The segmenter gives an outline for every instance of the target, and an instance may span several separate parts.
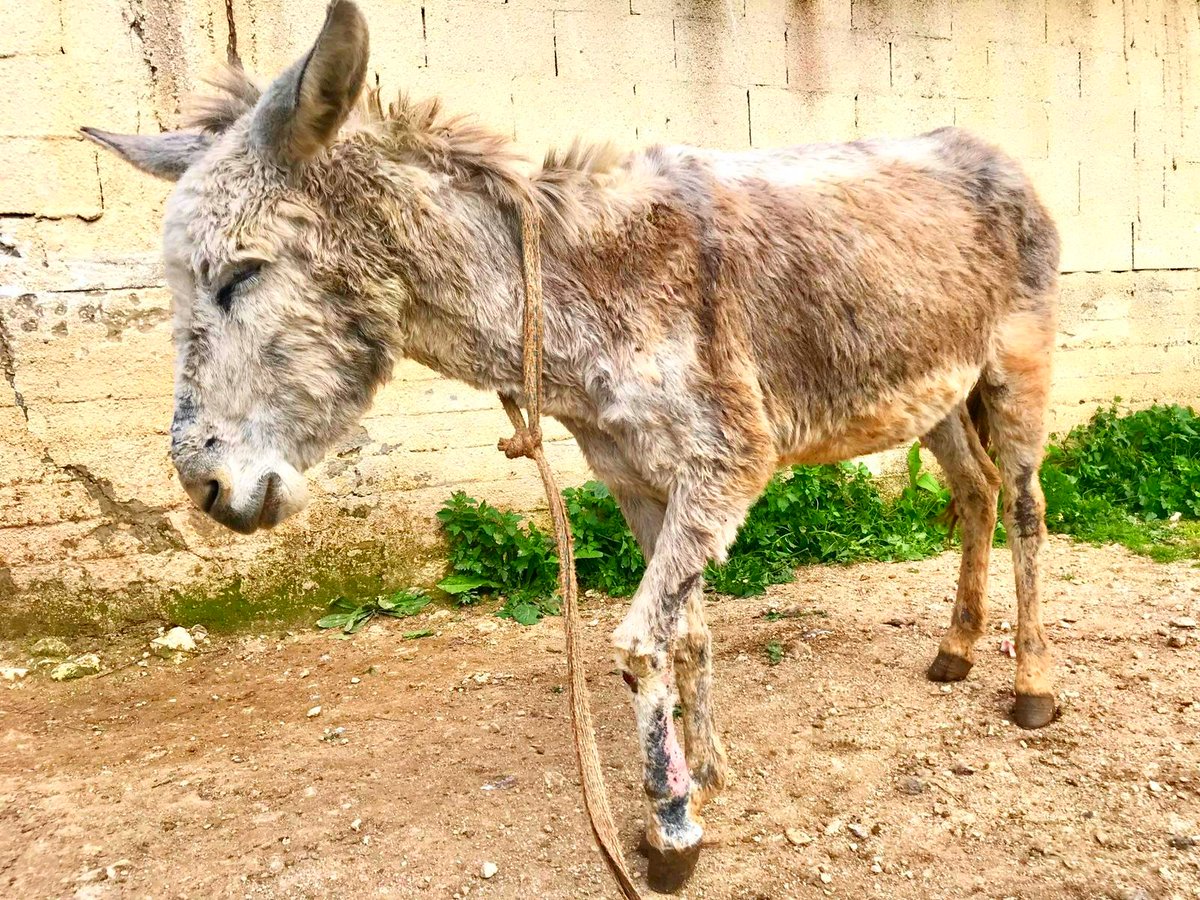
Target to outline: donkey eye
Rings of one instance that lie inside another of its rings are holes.
[[[236,290],[242,285],[257,276],[261,269],[261,264],[253,264],[237,271],[218,289],[216,296],[216,304],[224,311],[228,311],[231,307]]]

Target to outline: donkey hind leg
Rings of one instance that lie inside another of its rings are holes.
[[[681,706],[686,755],[696,793],[694,799],[697,811],[725,786],[727,763],[726,754],[715,727],[711,694],[713,676],[711,650],[711,634],[704,617],[702,585],[696,585],[681,611],[675,653],[676,682]]]
[[[629,612],[613,635],[617,664],[634,693],[634,706],[643,758],[643,785],[647,800],[646,842],[650,849],[650,881],[656,889],[675,889],[687,878],[695,864],[704,831],[698,808],[703,791],[693,782],[674,727],[670,687],[675,640],[682,612],[693,593],[700,589],[703,568],[709,559],[723,551],[745,514],[750,502],[729,505],[710,495],[702,499],[675,494],[668,504],[663,524],[645,574],[635,594]]]
[[[974,646],[986,628],[988,563],[995,525],[997,500],[1000,484],[1000,474],[985,451],[965,404],[961,405],[922,439],[941,465],[951,488],[958,516],[962,545],[962,552],[956,599],[949,628],[939,646],[937,655],[927,672],[928,679],[940,682],[958,681],[966,677],[974,662]]]
[[[1039,477],[1045,438],[1045,413],[1048,403],[1051,348],[1054,334],[1052,323],[1029,316],[1016,317],[1010,328],[1000,330],[993,360],[985,374],[983,397],[1003,480],[1003,514],[1013,558],[1018,610],[1014,721],[1023,728],[1036,728],[1049,724],[1055,717],[1055,706],[1051,648],[1041,619],[1039,553],[1046,539],[1044,498]]]
[[[711,691],[712,680],[711,635],[704,618],[702,585],[696,585],[681,609],[674,649],[674,677],[681,707],[685,756],[693,783],[698,790],[696,800],[697,810],[725,786],[726,756],[714,724]],[[623,514],[647,560],[652,559],[667,507],[661,501],[619,489],[614,491]]]

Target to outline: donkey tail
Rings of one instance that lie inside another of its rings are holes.
[[[967,416],[984,453],[988,453],[990,431],[986,406],[982,400],[981,380],[974,385],[965,402]],[[959,521],[959,514],[955,498],[952,495],[939,519],[947,526],[949,533],[953,533]]]

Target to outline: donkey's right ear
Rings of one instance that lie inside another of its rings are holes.
[[[353,109],[365,83],[369,51],[368,28],[361,12],[351,0],[331,0],[322,29],[310,51],[271,83],[259,101],[253,113],[250,137],[259,152],[273,161],[286,165],[310,159],[331,143]]]
[[[172,132],[150,135],[121,135],[84,127],[79,130],[90,139],[120,156],[139,169],[157,177],[173,181],[178,180],[185,170],[211,146],[212,138],[208,135],[189,132]]]

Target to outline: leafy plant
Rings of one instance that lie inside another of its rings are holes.
[[[374,617],[380,615],[401,618],[415,615],[431,602],[431,598],[421,589],[409,588],[387,596],[382,596],[357,603],[340,597],[330,602],[331,612],[317,621],[316,626],[322,629],[340,629],[346,634],[353,634]]]
[[[782,645],[779,641],[770,641],[765,645],[764,649],[767,659],[768,665],[772,666],[776,666],[780,664],[784,657],[784,649]]]
[[[557,582],[557,559],[552,540],[533,522],[526,523],[519,514],[499,510],[483,501],[477,501],[462,492],[455,492],[437,515],[449,547],[450,573],[437,586],[453,596],[457,602],[464,605],[474,603],[483,595],[503,594],[506,602],[498,614],[525,624],[533,624],[544,615],[558,613],[558,603],[553,593]]]
[[[1200,557],[1200,442],[1200,417],[1189,407],[1158,405],[1123,415],[1116,404],[1097,411],[1089,422],[1071,430],[1065,437],[1050,444],[1041,471],[1041,482],[1047,498],[1047,529],[1093,543],[1117,543],[1161,561]]]
[[[627,525],[618,505],[607,487],[599,482],[591,481],[578,488],[569,488],[563,491],[574,541],[577,577],[581,586],[602,591],[612,596],[629,596],[634,592],[645,571],[645,561],[640,548]]]

